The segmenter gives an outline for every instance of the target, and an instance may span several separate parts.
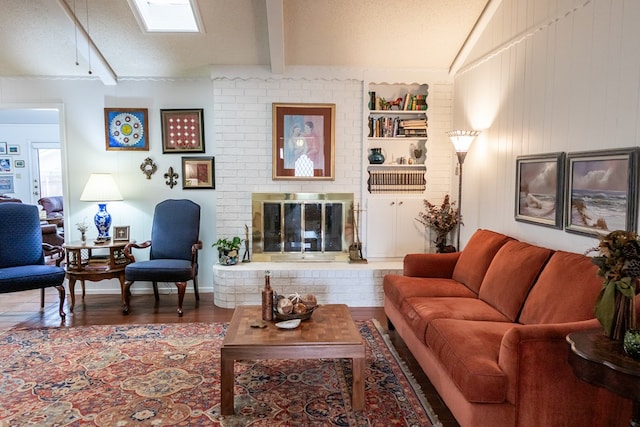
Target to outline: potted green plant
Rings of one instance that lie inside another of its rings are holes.
[[[239,259],[239,251],[242,244],[244,240],[237,236],[230,238],[219,238],[216,242],[212,244],[212,247],[217,247],[219,256],[219,263],[222,265],[234,265],[238,263]]]

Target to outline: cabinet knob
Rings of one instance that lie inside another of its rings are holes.
[[[401,201],[400,200],[399,205],[402,205],[403,203],[403,201]]]
[[[390,204],[391,206],[395,205],[395,203],[393,200]]]

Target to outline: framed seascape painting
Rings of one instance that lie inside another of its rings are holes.
[[[203,109],[160,109],[162,128],[162,150],[163,154],[172,153],[205,153],[204,136]]]
[[[273,119],[273,171],[272,176],[274,180],[334,180],[335,134],[335,104],[290,104],[274,103],[272,107]]]
[[[565,157],[564,153],[550,153],[549,154],[518,156],[516,160],[516,185],[515,220],[559,229],[563,227],[563,217],[564,165]]]
[[[622,149],[573,153],[568,153],[566,161],[567,177],[565,208],[565,231],[582,234],[595,235],[606,234],[615,230],[635,231],[637,211],[638,148],[626,148]]]
[[[138,108],[131,109],[123,108],[104,108],[105,128],[106,150],[128,150],[149,151],[148,113],[148,109]]]

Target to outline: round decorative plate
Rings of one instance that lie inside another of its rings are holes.
[[[119,144],[125,146],[133,146],[140,142],[144,134],[144,129],[143,124],[138,117],[133,114],[125,112],[122,112],[113,117],[109,126],[109,132],[114,141]]]

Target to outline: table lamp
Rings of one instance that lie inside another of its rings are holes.
[[[110,238],[109,231],[111,224],[111,216],[107,211],[105,202],[112,201],[121,201],[123,198],[111,174],[105,173],[93,173],[89,178],[80,197],[80,201],[87,201],[98,202],[99,210],[94,217],[94,222],[98,231],[98,240],[106,240]]]

